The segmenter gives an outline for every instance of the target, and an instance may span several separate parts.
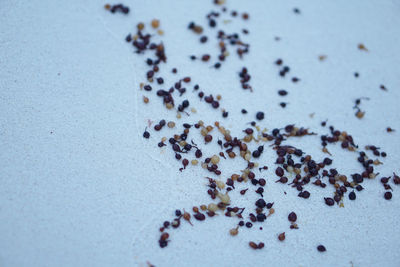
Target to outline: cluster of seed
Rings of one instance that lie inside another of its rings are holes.
[[[218,62],[217,60],[213,65],[214,68],[219,69],[224,61],[230,54],[226,45],[237,46],[236,52],[239,57],[242,58],[244,54],[248,54],[250,45],[242,41],[238,33],[228,34],[222,30],[218,30],[217,39],[219,50],[217,57]],[[204,30],[203,31],[203,26],[194,22],[190,22],[187,28],[197,35],[200,35],[199,42],[202,43],[206,43],[209,39],[206,35],[202,35]],[[220,12],[216,11],[210,11],[206,16],[208,26],[212,29],[216,29],[218,25],[218,19],[222,16]],[[208,62],[211,58],[210,53],[206,53],[199,57],[193,55],[189,57],[193,60],[200,58],[204,62]],[[248,20],[250,16],[246,13],[242,13],[242,20]],[[231,11],[231,17],[237,17],[238,13],[235,11]],[[228,11],[226,7],[222,7],[222,13],[226,13]],[[248,34],[248,30],[242,29],[243,34]],[[223,20],[223,23],[229,23],[231,20]],[[217,3],[217,5],[221,5],[221,3]],[[242,87],[245,89],[252,89],[250,88],[246,88]]]
[[[112,13],[120,12],[124,14],[128,14],[129,12],[129,7],[125,6],[122,4],[118,4],[114,5],[106,4],[104,7],[105,9],[110,11]]]
[[[245,67],[244,66],[239,74],[241,84],[243,89],[252,91],[252,87],[249,84],[250,78],[251,80],[251,76],[248,72],[247,68]]]
[[[336,130],[333,126],[329,126],[330,134],[320,135],[323,152],[332,156],[327,148],[328,144],[340,143],[342,149],[359,154],[357,160],[362,166],[363,170],[348,177],[330,166],[334,160],[326,156],[323,160],[316,160],[302,150],[293,146],[282,144],[289,139],[317,135],[306,128],[290,124],[282,128],[276,128],[269,131],[260,127],[255,121],[249,122],[251,126],[243,129],[243,136],[232,136],[230,132],[217,121],[208,125],[201,120],[196,123],[182,123],[183,130],[168,137],[163,137],[157,146],[170,148],[174,157],[182,164],[180,171],[186,170],[190,162],[194,166],[200,166],[209,172],[211,177],[207,177],[206,192],[210,196],[211,204],[192,207],[192,213],[179,209],[175,211],[175,219],[165,221],[160,229],[159,245],[163,248],[170,242],[170,230],[180,227],[182,219],[192,226],[191,218],[201,222],[220,213],[227,217],[236,218],[240,221],[228,232],[232,236],[237,236],[241,227],[251,228],[256,224],[262,225],[275,213],[274,202],[266,202],[264,196],[264,188],[269,179],[261,175],[262,170],[268,170],[268,166],[260,166],[258,160],[262,155],[266,147],[276,152],[274,173],[277,177],[271,177],[271,180],[294,189],[298,196],[303,199],[309,199],[311,195],[309,187],[332,188],[331,195],[321,199],[329,206],[338,205],[344,207],[343,200],[347,191],[349,200],[356,200],[355,190],[359,192],[363,190],[362,184],[365,178],[372,179],[378,177],[373,167],[382,164],[378,159],[372,160],[367,157],[367,152],[371,151],[374,156],[386,157],[386,153],[379,151],[378,147],[369,144],[363,152],[347,132]],[[164,86],[164,79],[157,76],[160,64],[167,61],[163,42],[156,43],[152,41],[154,35],[144,32],[145,25],[139,22],[136,34],[127,36],[126,41],[134,46],[138,55],[153,51],[153,58],[147,58],[146,63],[150,68],[146,73],[146,83],[141,83],[140,88],[147,92],[152,92],[155,86]],[[174,93],[178,92],[180,97],[187,91],[185,86],[192,82],[190,76],[179,79],[167,90],[161,88],[156,90],[156,95],[161,98],[167,109],[174,109],[177,102],[177,119],[181,118],[180,113],[185,113],[190,105],[188,98],[179,103],[174,97]],[[240,57],[249,51],[249,45],[241,42],[238,34],[226,34],[220,30],[217,35],[220,49],[219,60],[213,67],[218,68],[228,55],[226,44],[237,45],[237,53]],[[240,191],[240,196],[253,191],[260,198],[244,212],[247,207],[240,207],[233,205],[229,193],[234,190],[237,183],[245,183],[250,186]],[[241,158],[246,165],[244,169],[228,174],[222,173],[219,165],[222,160]],[[220,107],[221,96],[206,95],[202,90],[196,94],[216,111]],[[208,145],[216,142],[221,150],[209,156],[203,154],[200,145]],[[175,122],[162,119],[152,127],[157,132],[162,131],[164,127],[175,128]],[[206,17],[210,28],[217,27],[220,12],[211,11]],[[243,89],[252,89],[248,83],[251,77],[244,67],[239,74]],[[380,179],[386,191],[383,197],[388,200],[392,198],[392,189],[389,184],[391,176]],[[290,223],[289,229],[299,229],[296,212],[292,212],[287,215]],[[190,22],[189,29],[200,36],[203,32],[202,26]],[[202,137],[201,143],[188,138],[192,131],[199,131]],[[250,241],[249,246],[254,249],[262,249],[265,243]],[[280,76],[285,77],[290,70],[287,65],[278,71]],[[150,26],[157,30],[161,24],[158,20],[153,20]],[[400,177],[393,173],[393,184],[400,185]],[[256,113],[256,119],[261,122],[265,114],[261,111]],[[285,241],[286,231],[278,234],[278,241]],[[148,140],[151,134],[146,128],[142,136]],[[201,43],[207,42],[209,38],[203,34],[200,38]],[[289,93],[283,89],[278,91],[279,96],[285,96]],[[321,252],[327,251],[323,245],[318,245],[317,250]],[[211,57],[207,54],[202,56],[202,61],[208,61]],[[357,99],[355,108],[360,112],[359,105],[362,99]],[[279,58],[275,63],[280,67],[284,62]],[[241,17],[246,20],[250,17],[244,12]],[[228,112],[222,109],[223,118],[228,116]],[[291,77],[294,84],[300,80],[296,77]],[[223,1],[214,0],[217,5],[222,5]],[[239,13],[232,11],[231,16],[236,17]],[[193,88],[196,92],[200,87],[196,84]],[[144,102],[148,104],[149,98],[144,96]],[[227,8],[222,6],[222,12],[227,12]],[[172,72],[176,74],[178,69],[174,68]],[[326,120],[320,126],[326,127]],[[282,101],[281,106],[285,107],[286,103]],[[248,33],[247,29],[243,31],[244,35]],[[257,167],[261,174],[256,174]],[[366,50],[365,46],[359,49]],[[243,109],[243,114],[248,112]]]

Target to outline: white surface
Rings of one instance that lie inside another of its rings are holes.
[[[327,208],[321,199],[332,191],[310,187],[310,200],[299,199],[296,192],[288,187],[268,182],[265,200],[275,202],[276,214],[264,224],[264,230],[244,229],[237,237],[231,238],[227,231],[238,222],[221,216],[191,226],[183,223],[181,229],[170,232],[172,241],[166,249],[160,249],[157,243],[159,225],[166,219],[171,219],[176,208],[187,208],[209,202],[204,187],[206,171],[192,167],[181,173],[170,149],[162,153],[156,145],[160,137],[173,132],[167,129],[145,141],[141,136],[148,119],[174,119],[175,113],[160,111],[158,99],[152,94],[150,105],[144,106],[138,84],[143,80],[144,58],[132,53],[133,49],[122,40],[128,32],[132,32],[137,22],[159,18],[163,29],[168,62],[165,73],[176,66],[182,76],[189,75],[207,92],[222,93],[221,105],[230,111],[229,119],[224,120],[205,105],[191,101],[200,113],[190,117],[190,121],[202,119],[211,123],[217,118],[236,133],[253,119],[256,111],[261,110],[267,112],[263,125],[270,129],[292,123],[307,127],[320,133],[326,131],[318,125],[323,120],[351,133],[360,147],[372,143],[382,147],[389,155],[379,170],[385,176],[399,171],[399,145],[398,132],[391,134],[385,132],[387,125],[400,131],[398,99],[400,80],[397,69],[400,63],[398,52],[400,17],[400,4],[395,1],[237,1],[228,1],[228,8],[249,12],[251,19],[246,24],[239,20],[227,26],[234,30],[248,28],[251,34],[245,38],[251,45],[250,52],[242,62],[233,55],[218,73],[201,63],[191,63],[186,56],[202,52],[206,46],[215,51],[211,43],[201,47],[197,37],[185,28],[192,21],[205,24],[204,14],[215,7],[210,1],[139,1],[124,2],[132,8],[129,16],[113,15],[103,9],[103,1],[15,1],[2,0],[0,11],[0,266],[145,266],[147,260],[157,266],[236,266],[243,265],[296,266],[366,266],[400,266],[397,250],[400,231],[397,225],[400,205],[399,190],[395,187],[392,201],[383,200],[383,188],[378,181],[367,181],[363,192],[357,194],[357,202],[345,201],[345,208]],[[360,170],[354,155],[331,146],[329,150],[335,154],[334,166],[348,174]],[[280,56],[291,68],[291,73],[302,79],[298,86],[277,76],[277,67],[272,64]],[[237,72],[243,66],[247,66],[252,76],[253,94],[240,90]],[[318,157],[319,140],[316,136],[300,139],[299,146]],[[366,113],[364,120],[355,119],[352,107],[354,99],[366,95],[372,99],[361,104]],[[287,213],[297,211],[300,230],[288,230]],[[288,107],[282,111],[276,91],[282,87],[288,90]],[[249,250],[247,244],[249,240],[263,241],[267,247],[260,251]],[[244,198],[233,199],[239,204],[252,207],[256,194],[249,194]],[[234,160],[221,165],[226,175],[239,170]],[[263,154],[262,162],[272,167],[273,152]],[[277,241],[276,234],[286,230],[287,238],[282,244]],[[314,249],[321,243],[329,250],[322,255]],[[370,52],[357,50],[357,43],[364,43]],[[320,54],[329,55],[324,63],[317,61]],[[293,14],[292,7],[299,7],[302,15]],[[382,83],[390,90],[386,93],[378,88]],[[239,113],[244,106],[250,113],[244,116]],[[272,172],[264,172],[263,176],[273,180]],[[352,77],[355,70],[361,74],[359,80]],[[275,35],[283,39],[279,42],[274,41]],[[314,120],[307,115],[314,112]],[[176,78],[168,76],[170,82]]]

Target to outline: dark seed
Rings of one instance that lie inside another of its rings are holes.
[[[295,212],[291,212],[288,216],[288,220],[291,222],[295,222],[297,220],[297,216]]]
[[[335,205],[334,204],[334,200],[331,198],[324,198],[326,205],[331,206]]]
[[[317,245],[317,250],[320,252],[325,252],[326,250],[326,249],[323,245],[319,245],[318,247]]]
[[[147,139],[150,137],[150,133],[147,131],[146,130],[143,134],[143,137]]]
[[[264,118],[264,113],[262,112],[257,112],[256,117],[258,120],[263,120]]]
[[[356,199],[356,195],[354,191],[353,191],[349,193],[349,199],[351,200],[355,200]]]
[[[389,191],[388,191],[384,193],[384,197],[386,200],[390,200],[392,197],[392,193]]]

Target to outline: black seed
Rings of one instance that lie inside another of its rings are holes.
[[[291,222],[296,222],[297,218],[297,216],[295,212],[291,212],[288,216],[288,220]]]
[[[279,90],[278,93],[280,96],[285,96],[289,93],[285,90]]]
[[[262,112],[257,112],[256,117],[258,120],[263,120],[264,118],[264,113]]]
[[[323,245],[319,245],[317,248],[318,251],[321,252],[325,252],[326,250],[326,249]]]
[[[392,193],[389,191],[388,191],[384,193],[384,197],[386,200],[390,200],[392,197]]]
[[[324,198],[325,200],[326,205],[331,206],[335,205],[334,204],[334,200],[331,198]]]
[[[355,200],[356,199],[356,195],[354,191],[353,191],[349,193],[349,199],[351,200]]]

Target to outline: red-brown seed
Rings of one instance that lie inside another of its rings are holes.
[[[285,232],[282,233],[278,235],[278,240],[280,241],[284,241],[285,239]]]

